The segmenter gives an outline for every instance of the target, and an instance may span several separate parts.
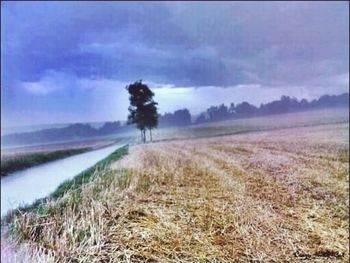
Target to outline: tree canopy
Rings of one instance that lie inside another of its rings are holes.
[[[158,115],[156,106],[158,103],[153,100],[154,93],[150,89],[147,85],[143,84],[141,80],[127,86],[126,89],[128,90],[129,94],[130,105],[128,109],[129,110],[128,121],[129,124],[136,124],[137,128],[141,130],[141,140],[146,143],[146,129],[150,130],[150,136],[152,141],[152,129],[156,128],[158,124]]]

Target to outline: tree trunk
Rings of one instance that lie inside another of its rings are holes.
[[[144,129],[139,130],[141,131],[141,142],[145,143],[146,141],[146,130]]]

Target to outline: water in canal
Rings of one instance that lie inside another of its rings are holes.
[[[1,217],[5,215],[9,209],[13,209],[25,204],[31,204],[37,199],[42,198],[50,194],[64,181],[73,177],[92,166],[109,155],[117,149],[126,144],[116,144],[104,148],[80,154],[55,161],[30,168],[10,174],[1,178]]]

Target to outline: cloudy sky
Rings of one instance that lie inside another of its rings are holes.
[[[349,82],[349,7],[347,2],[146,2],[77,2],[1,2],[1,115],[2,126],[24,125],[28,124],[123,120],[127,117],[128,97],[125,87],[128,83],[141,79],[148,84],[155,92],[161,113],[187,107],[195,115],[209,106],[224,103],[247,101],[256,105],[278,98],[283,94],[303,98],[312,99],[324,94],[339,94],[347,91]]]

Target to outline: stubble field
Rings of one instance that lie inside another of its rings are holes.
[[[60,199],[46,203],[39,213],[30,212],[14,218],[11,226],[15,237],[34,249],[34,258],[55,262],[245,262],[249,261],[270,262],[349,262],[349,123],[341,123],[252,133],[208,138],[173,141],[131,146],[128,155],[105,170],[98,173],[93,181],[82,186],[81,192],[69,191]]]

